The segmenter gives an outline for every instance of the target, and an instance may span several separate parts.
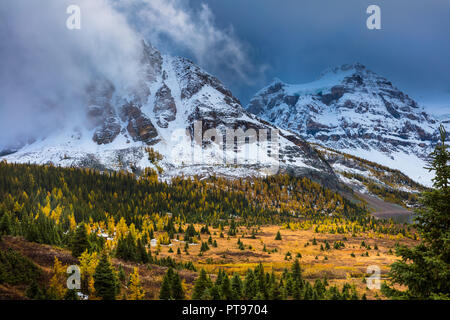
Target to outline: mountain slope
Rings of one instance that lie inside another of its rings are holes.
[[[389,81],[357,63],[353,65],[345,65],[325,71],[318,80],[306,84],[294,85],[284,83],[278,79],[257,93],[248,105],[247,110],[279,127],[297,133],[308,141],[316,143],[400,170],[420,183],[427,185],[431,185],[431,174],[424,167],[428,155],[437,139],[437,129],[440,122],[428,114],[410,97],[398,89]]]
[[[120,81],[100,77],[92,80],[92,84],[86,88],[86,101],[71,124],[58,131],[27,144],[14,153],[6,155],[2,159],[12,162],[45,164],[50,163],[63,166],[91,167],[102,170],[132,170],[136,172],[152,166],[144,149],[150,146],[164,156],[161,164],[167,176],[177,175],[210,174],[241,176],[263,175],[283,171],[289,171],[326,181],[330,184],[337,182],[337,178],[331,168],[308,143],[291,133],[281,130],[277,140],[275,135],[277,128],[247,112],[227,88],[216,78],[206,72],[187,59],[162,55],[157,49],[143,41],[140,69],[136,77],[136,81],[125,88],[119,86]],[[236,145],[233,134],[226,139],[231,144],[221,143],[226,135],[235,132],[230,130],[241,130]]]

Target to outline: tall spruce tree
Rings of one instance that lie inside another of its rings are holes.
[[[122,259],[126,261],[141,262],[142,256],[141,258],[141,254],[144,252],[139,252],[135,239],[131,233],[132,232],[129,232],[126,237],[121,237],[118,241],[117,247],[116,250],[116,257]]]
[[[76,230],[75,234],[72,240],[71,247],[72,245],[72,255],[77,258],[79,258],[84,251],[88,250],[90,246],[89,243],[86,228],[84,223],[82,223]]]
[[[172,298],[171,295],[171,280],[166,273],[163,279],[163,280],[160,291],[159,298],[161,300],[169,300]]]
[[[241,299],[242,294],[242,290],[243,284],[241,279],[239,275],[235,273],[232,279],[231,284],[233,300],[237,300]]]
[[[172,277],[171,294],[172,298],[176,300],[183,300],[185,297],[185,295],[181,280],[179,275],[176,271],[176,273],[174,273]]]
[[[221,299],[224,300],[231,300],[232,298],[232,292],[230,279],[226,273],[224,273],[224,276],[221,283],[220,287]]]
[[[192,298],[194,300],[198,300],[202,299],[202,296],[206,289],[210,288],[212,284],[204,269],[202,269],[199,276],[196,280],[194,286]]]
[[[113,267],[109,261],[107,254],[104,252],[95,270],[94,279],[94,286],[96,295],[104,300],[115,300],[118,292],[118,283]]]
[[[418,216],[415,225],[423,241],[417,246],[410,248],[403,246],[397,248],[396,254],[403,259],[392,264],[390,274],[391,281],[407,287],[406,291],[399,291],[384,284],[382,289],[385,294],[393,298],[414,299],[450,299],[450,190],[449,186],[450,168],[450,156],[446,144],[446,133],[444,128],[441,124],[440,131],[441,140],[430,156],[431,160],[429,170],[435,172],[433,189],[423,193],[421,200],[423,207],[417,211]]]
[[[251,300],[256,296],[257,292],[257,285],[254,273],[250,268],[247,272],[246,277],[244,283],[244,295],[247,300]]]

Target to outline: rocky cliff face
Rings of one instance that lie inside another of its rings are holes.
[[[330,166],[301,138],[290,132],[281,130],[279,138],[275,140],[276,127],[259,119],[244,109],[238,99],[216,78],[200,68],[188,59],[165,56],[149,44],[143,43],[139,70],[136,75],[136,81],[125,88],[118,87],[116,79],[92,79],[92,85],[86,89],[86,104],[80,107],[86,120],[25,146],[15,153],[5,157],[7,161],[45,163],[52,163],[65,166],[87,166],[103,169],[116,169],[138,170],[151,165],[146,156],[145,147],[151,146],[164,156],[163,165],[169,175],[213,173],[234,176],[265,174],[264,168],[278,166],[281,171],[289,171],[323,180],[329,185],[337,182],[337,178]],[[238,159],[237,152],[244,148],[235,144],[234,139],[241,139],[232,136],[231,148],[221,140],[227,138],[228,131],[244,133],[244,141],[250,148],[249,159]],[[210,129],[215,130],[215,136],[200,143],[204,149],[195,159],[191,151],[195,148],[197,127],[202,135]]]
[[[317,143],[333,149],[339,150],[399,169],[425,184],[430,184],[430,176],[420,168],[407,167],[412,166],[420,167],[424,165],[427,156],[437,140],[437,129],[439,122],[420,107],[414,100],[397,88],[387,79],[369,70],[360,64],[342,66],[325,71],[318,80],[310,83],[298,85],[287,84],[277,80],[256,94],[246,109],[279,127],[295,132],[308,141]],[[413,160],[409,163],[404,163],[409,159]]]

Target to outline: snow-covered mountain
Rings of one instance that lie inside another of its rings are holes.
[[[439,115],[435,115],[435,117],[439,122],[443,124],[446,130],[446,132],[450,132],[450,114],[441,114]]]
[[[247,107],[248,111],[275,125],[298,134],[308,141],[363,158],[402,171],[413,179],[427,186],[431,184],[431,174],[424,168],[427,157],[438,138],[437,131],[440,121],[427,113],[412,99],[393,85],[389,80],[369,70],[363,65],[357,63],[352,65],[345,65],[324,71],[318,80],[305,84],[294,85],[285,83],[277,79],[256,94]]]
[[[52,163],[56,165],[88,167],[113,170],[138,170],[152,166],[144,149],[150,146],[164,156],[161,164],[168,176],[184,174],[188,175],[208,173],[241,176],[266,174],[273,169],[287,170],[329,182],[338,181],[331,168],[308,143],[288,131],[280,130],[278,141],[275,140],[276,127],[247,112],[233,95],[220,81],[185,58],[163,55],[155,48],[143,41],[141,61],[136,83],[126,88],[115,87],[113,79],[92,79],[92,83],[86,90],[85,104],[79,106],[79,113],[73,120],[72,124],[23,146],[17,151],[2,157],[9,162],[28,162],[42,164]],[[227,129],[242,130],[248,150],[234,146],[234,136],[232,148],[226,148],[222,142]],[[216,138],[202,138],[203,134]],[[279,147],[279,159],[275,156]],[[256,139],[251,133],[256,132]]]

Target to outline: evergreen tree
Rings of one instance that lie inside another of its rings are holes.
[[[125,281],[125,272],[122,265],[119,266],[118,276],[119,280],[123,282]]]
[[[276,235],[275,240],[280,240],[278,241],[282,240],[282,237],[280,231],[278,231]]]
[[[387,296],[411,299],[450,299],[450,190],[449,186],[450,172],[450,155],[446,143],[446,133],[442,124],[440,128],[441,141],[430,156],[431,160],[429,170],[435,172],[433,190],[424,192],[421,201],[424,207],[417,211],[416,227],[423,240],[418,246],[411,248],[400,246],[396,249],[396,254],[403,259],[392,264],[389,276],[393,282],[407,287],[407,290],[402,292],[384,285],[382,289]]]
[[[104,300],[115,300],[118,292],[118,285],[115,273],[113,267],[110,262],[106,253],[104,252],[95,270],[94,279],[94,284],[96,295]]]
[[[192,298],[194,300],[199,300],[203,297],[202,296],[206,289],[207,289],[212,286],[211,285],[205,270],[203,269],[202,269],[199,276],[196,280],[194,286]]]
[[[264,299],[268,299],[268,294],[267,285],[269,279],[270,281],[270,275],[266,274],[269,278],[267,279],[265,275],[264,269],[262,263],[260,263],[254,270],[254,272],[257,284],[257,291],[263,295]]]
[[[317,279],[314,284],[314,290],[317,294],[317,298],[320,299],[324,298],[324,295],[326,291],[326,289],[324,285],[320,279]]]
[[[298,260],[299,259],[296,259],[293,264],[292,267],[292,276],[294,280],[294,281],[299,282],[303,281],[302,280],[302,272],[300,264]]]
[[[185,295],[181,280],[178,273],[174,273],[173,278],[172,276],[171,294],[172,298],[176,300],[183,300],[185,297]]]
[[[221,282],[220,291],[222,300],[231,300],[232,298],[232,294],[231,283],[229,278],[227,274],[225,274]]]
[[[33,280],[29,287],[28,287],[26,291],[26,295],[29,299],[36,300],[44,300],[46,299],[45,290],[41,289],[35,280]]]
[[[141,247],[139,252],[135,239],[130,231],[126,237],[121,237],[118,242],[116,249],[116,258],[122,259],[126,261],[141,262],[142,256],[140,255],[144,255],[145,248]]]
[[[251,300],[256,296],[257,292],[257,285],[254,273],[250,268],[247,272],[246,277],[244,283],[244,295],[245,299],[250,300]]]
[[[312,300],[314,298],[314,294],[313,289],[311,285],[308,281],[306,281],[304,286],[303,287],[303,299],[306,300]]]
[[[219,287],[221,286],[223,278],[224,278],[225,274],[224,270],[223,269],[219,269],[215,283],[216,286]]]
[[[3,213],[3,214],[0,220],[0,239],[2,235],[9,235],[11,232],[11,221],[8,213]]]
[[[205,290],[201,298],[201,300],[219,300],[221,299],[219,287],[215,285],[212,285],[211,287]]]
[[[281,292],[279,284],[276,282],[272,282],[269,291],[269,299],[272,300],[281,300],[282,298],[282,292]]]
[[[172,290],[171,285],[171,276],[168,271],[164,276],[160,291],[159,298],[161,300],[169,300],[172,298],[171,293]],[[171,270],[171,268],[168,269]]]
[[[150,262],[150,258],[146,248],[142,240],[140,238],[137,242],[137,248],[138,258],[138,262],[145,264]]]
[[[200,252],[204,252],[210,250],[210,249],[207,242],[202,242],[200,250]]]
[[[232,277],[231,285],[233,300],[237,300],[241,299],[242,294],[242,290],[243,284],[241,278],[238,274],[234,274],[233,279]]]
[[[77,258],[79,258],[84,251],[88,250],[90,246],[89,243],[86,228],[84,223],[82,223],[76,230],[75,234],[72,241],[72,255]]]
[[[79,300],[79,298],[76,290],[67,290],[64,297],[64,300]]]

